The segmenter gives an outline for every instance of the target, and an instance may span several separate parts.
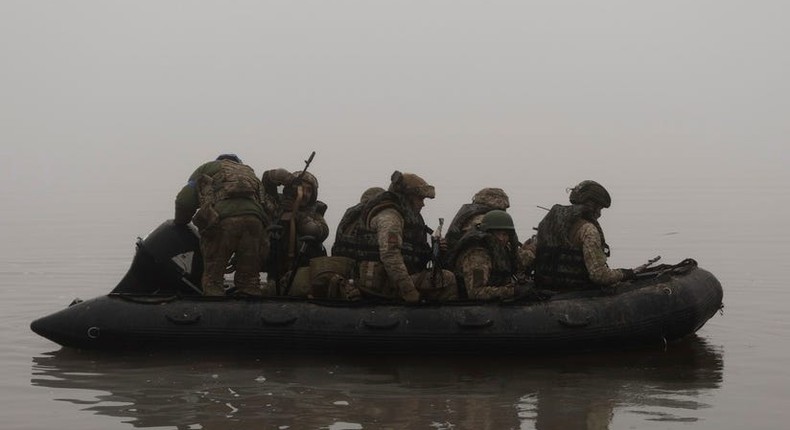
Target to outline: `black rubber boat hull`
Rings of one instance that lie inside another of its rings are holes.
[[[710,272],[694,266],[684,274],[663,275],[656,278],[639,281],[617,294],[522,303],[460,303],[437,305],[398,305],[326,302],[281,298],[262,299],[208,298],[200,296],[171,298],[117,294],[112,294],[73,304],[65,309],[35,321],[30,325],[34,332],[63,346],[87,349],[137,349],[171,347],[212,348],[221,345],[269,351],[324,351],[468,353],[504,352],[509,353],[614,348],[671,341],[694,333],[722,308],[722,286]]]
[[[174,347],[213,348],[219,345],[268,351],[312,350],[327,351],[450,353],[525,352],[606,348],[670,341],[695,332],[720,309],[723,295],[721,285],[712,274],[697,267],[692,259],[618,288],[614,295],[591,291],[554,296],[548,301],[497,303],[452,303],[440,305],[313,301],[288,298],[247,299],[203,297],[200,288],[202,265],[197,232],[192,227],[177,226],[168,219],[137,243],[137,252],[127,273],[109,295],[74,303],[65,309],[31,323],[34,332],[63,346],[88,349],[136,349]]]

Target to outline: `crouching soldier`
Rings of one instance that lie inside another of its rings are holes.
[[[511,216],[502,210],[492,210],[485,214],[480,224],[473,230],[465,234],[459,241],[455,251],[450,253],[448,260],[455,271],[459,284],[459,290],[466,291],[468,299],[499,299],[521,297],[529,293],[529,288],[525,285],[527,268],[532,264],[532,254],[520,248]]]
[[[204,260],[204,272],[201,280],[204,295],[224,296],[224,273],[233,254],[235,262],[234,284],[239,294],[260,295],[260,245],[267,219],[260,201],[261,184],[251,167],[244,165],[236,155],[225,154],[198,167],[178,194],[175,204],[175,225],[185,225],[191,221],[198,227],[200,234],[200,245]]]
[[[346,223],[343,229],[338,228],[340,246],[335,247],[332,254],[348,257],[356,260],[357,285],[363,294],[370,296],[399,299],[409,302],[415,302],[421,299],[434,300],[452,300],[458,297],[456,282],[453,273],[445,270],[437,271],[440,276],[433,276],[433,271],[427,269],[428,262],[432,260],[432,251],[428,239],[428,229],[420,213],[426,198],[435,198],[435,188],[415,174],[395,171],[391,177],[391,183],[387,191],[379,194],[366,203],[359,215],[359,222]]]

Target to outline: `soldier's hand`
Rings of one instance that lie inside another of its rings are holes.
[[[443,237],[439,239],[439,248],[442,253],[446,253],[448,249],[448,245],[446,239]]]

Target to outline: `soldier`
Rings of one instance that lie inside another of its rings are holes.
[[[368,295],[389,298],[397,298],[410,302],[417,302],[420,298],[435,300],[449,300],[457,298],[457,289],[453,273],[438,268],[427,271],[427,263],[432,260],[432,251],[427,239],[428,229],[420,213],[425,199],[435,197],[435,188],[415,174],[395,171],[391,177],[391,183],[387,191],[378,195],[365,204],[360,215],[362,222],[355,227],[342,232],[340,241],[353,246],[335,248],[339,255],[357,260],[358,287]]]
[[[635,279],[634,271],[630,269],[610,269],[607,264],[609,249],[598,221],[602,208],[609,208],[612,200],[606,189],[595,181],[585,180],[570,190],[570,206],[554,205],[538,226],[536,250],[535,279],[537,287],[563,291],[568,291],[589,288],[591,284],[603,286],[614,284],[621,281]]]
[[[447,246],[450,251],[454,249],[458,240],[467,232],[474,230],[475,226],[481,222],[484,215],[490,211],[496,209],[505,211],[509,206],[509,199],[506,193],[500,188],[483,188],[476,193],[472,199],[472,203],[466,203],[460,208],[451,222],[446,235]]]
[[[200,231],[200,245],[204,260],[204,272],[202,278],[203,295],[224,296],[224,273],[231,257],[235,253],[235,267],[234,284],[239,294],[260,295],[260,245],[267,219],[260,201],[261,184],[251,167],[244,165],[235,154],[221,154],[216,160],[205,163],[197,168],[177,196],[175,204],[175,225],[186,225],[191,219]]]
[[[322,243],[328,237],[329,229],[324,217],[327,205],[317,199],[318,187],[317,177],[308,172],[297,171],[292,173],[284,169],[266,170],[261,177],[264,190],[264,204],[274,220],[275,224],[282,227],[271,244],[271,251],[267,271],[271,279],[276,281],[294,267],[307,267],[311,258],[328,255]],[[283,186],[282,194],[278,193],[278,186]]]
[[[454,268],[459,284],[459,290],[465,291],[469,299],[488,299],[520,297],[525,295],[529,289],[522,282],[526,280],[526,269],[533,262],[527,253],[522,253],[516,235],[512,217],[503,210],[492,210],[484,215],[478,226],[473,230],[466,233],[458,242],[456,249],[449,256],[450,267]]]

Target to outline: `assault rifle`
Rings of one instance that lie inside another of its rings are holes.
[[[279,223],[269,226],[268,230],[270,238],[270,252],[267,263],[269,269],[268,273],[270,276],[269,282],[274,282],[276,294],[280,295],[281,291],[280,272],[281,259],[280,250],[280,241],[282,238],[282,232],[283,228]]]
[[[305,162],[305,166],[297,177],[293,179],[290,185],[296,189],[296,194],[291,208],[290,221],[289,219],[288,255],[289,261],[292,267],[294,260],[296,260],[296,249],[297,241],[296,222],[297,214],[303,198],[303,190],[300,184],[307,172],[307,170],[313,160],[315,155],[315,151],[313,151]],[[290,283],[286,285],[286,292],[290,287]]]
[[[640,273],[644,271],[649,267],[661,259],[660,255],[650,259],[645,263],[641,265],[634,268],[633,270],[636,274]]]
[[[661,259],[661,255],[656,255],[656,256],[648,260],[647,259],[647,263],[634,267],[634,272],[638,273],[646,269],[651,266],[657,261]]]
[[[291,288],[293,284],[298,268],[299,269],[301,261],[306,253],[310,242],[316,241],[313,236],[304,236],[299,238],[301,244],[298,251],[296,255],[291,261],[290,271],[288,273],[288,278],[283,290],[283,295],[288,295]]]
[[[434,288],[438,286],[438,282],[443,282],[442,271],[442,252],[441,248],[442,230],[444,222],[444,218],[439,218],[439,224],[435,232],[431,237],[432,256],[431,265],[432,272],[431,275],[431,284]]]
[[[309,167],[313,160],[316,153],[315,151],[312,151],[311,154],[307,160],[304,160],[305,164],[305,166],[302,170],[300,174],[293,180],[291,185],[298,186],[299,184],[302,180],[307,172],[308,167]]]
[[[302,180],[315,156],[315,151],[313,151],[305,162],[305,166],[300,174],[291,181],[287,186],[295,186],[297,193],[291,208],[292,212],[289,220],[289,233],[287,251],[287,255],[283,255],[282,251],[282,242],[284,233],[283,218],[284,210],[282,197],[277,197],[278,204],[273,219],[272,225],[268,227],[270,242],[270,254],[267,262],[269,278],[273,278],[277,295],[281,294],[283,289],[287,290],[290,286],[290,281],[283,287],[281,280],[284,265],[292,266],[296,255],[296,213],[301,203],[302,195],[302,190],[299,185]]]

